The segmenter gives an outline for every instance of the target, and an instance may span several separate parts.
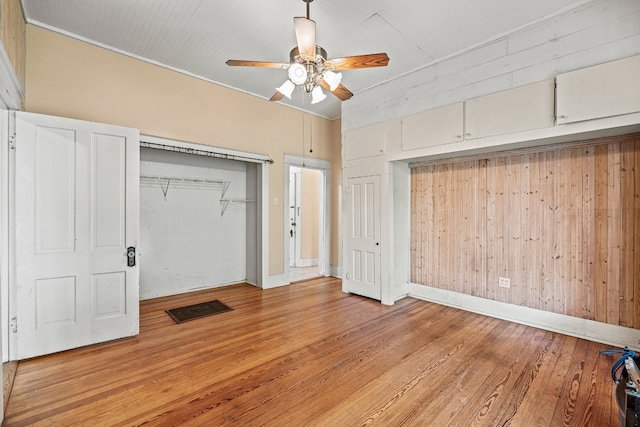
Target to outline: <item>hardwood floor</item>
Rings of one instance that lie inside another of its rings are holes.
[[[616,426],[617,412],[609,371],[614,357],[600,355],[603,345],[413,299],[403,299],[390,308],[372,300],[342,293],[339,279],[325,278],[264,291],[245,284],[142,302],[140,336],[20,362],[5,419],[4,427],[27,425],[60,426],[78,425],[97,426],[143,425],[148,426],[428,426]],[[235,311],[176,325],[163,310],[218,298]]]

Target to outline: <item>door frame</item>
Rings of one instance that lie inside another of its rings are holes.
[[[289,238],[289,267],[292,267],[292,259],[293,261],[293,267],[297,267],[302,263],[300,253],[300,242],[301,236],[298,227],[301,223],[298,219],[298,215],[295,211],[299,212],[300,207],[301,189],[301,173],[302,169],[296,166],[290,166],[289,183],[289,201],[290,209],[293,208],[293,216],[295,217],[296,227],[295,238],[293,239]],[[291,196],[294,191],[296,201],[292,203]],[[295,168],[301,172],[299,174],[291,170]],[[289,228],[291,228],[291,218],[289,224]],[[291,178],[295,175],[295,181]],[[293,247],[293,253],[291,252]]]
[[[14,157],[10,138],[9,119],[10,111],[1,109],[0,126],[1,136],[0,141],[0,236],[2,236],[0,250],[0,310],[2,314],[0,322],[2,362],[8,362],[9,336],[9,287],[10,279],[13,275],[11,264],[14,258],[11,252],[14,246],[12,229],[13,216],[10,208],[11,204],[10,199],[13,195],[12,186],[13,161]]]
[[[318,273],[322,276],[330,276],[330,229],[330,177],[331,163],[327,160],[308,158],[292,155],[285,154],[284,162],[283,209],[284,216],[283,239],[285,243],[289,237],[289,218],[290,200],[289,196],[290,174],[291,166],[317,170],[321,172],[320,182],[321,182],[319,198],[320,198],[319,209],[319,246]],[[290,283],[289,248],[289,244],[283,244],[284,256],[284,274],[286,282]]]

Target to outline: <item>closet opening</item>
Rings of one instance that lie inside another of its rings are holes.
[[[262,180],[264,164],[268,159],[211,147],[141,136],[140,161],[140,235],[139,251],[140,273],[140,300],[247,282],[260,287],[263,283],[262,260]]]

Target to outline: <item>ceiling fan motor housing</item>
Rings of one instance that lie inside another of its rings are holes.
[[[307,76],[307,80],[303,83],[306,92],[311,92],[314,87],[320,84],[323,78],[323,74],[326,69],[324,65],[327,57],[327,51],[321,47],[316,45],[315,53],[316,53],[314,60],[307,60],[300,55],[298,47],[293,48],[290,53],[290,64],[300,64],[306,66]],[[295,80],[294,83],[298,84]]]

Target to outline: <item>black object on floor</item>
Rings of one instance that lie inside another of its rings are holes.
[[[176,323],[180,323],[200,318],[233,310],[233,309],[218,300],[217,300],[207,302],[166,310],[166,312]]]

